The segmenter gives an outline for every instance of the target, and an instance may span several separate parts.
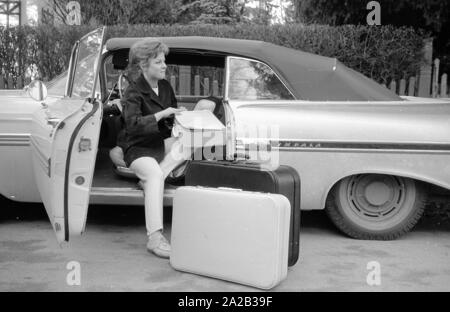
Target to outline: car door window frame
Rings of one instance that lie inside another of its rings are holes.
[[[281,77],[274,68],[273,68],[266,63],[265,62],[250,58],[237,56],[227,56],[226,58],[226,62],[225,67],[226,65],[225,76],[225,86],[224,99],[228,101],[230,101],[229,95],[230,81],[230,68],[231,60],[235,59],[238,60],[243,60],[251,62],[254,62],[262,64],[266,66],[272,71],[288,92],[289,92],[293,99],[277,99],[277,101],[293,101],[297,100],[294,94],[290,88],[289,88]],[[247,101],[263,101],[265,100],[261,100],[255,99],[257,100],[244,100]],[[232,101],[238,99],[231,99]]]
[[[69,75],[68,77],[65,97],[73,97],[73,88],[76,70],[78,64],[79,58],[80,43],[86,38],[90,36],[95,32],[101,30],[101,39],[99,51],[97,57],[97,67],[95,68],[93,85],[92,92],[90,95],[90,98],[95,98],[96,93],[97,89],[100,90],[100,98],[101,96],[101,86],[98,86],[99,80],[99,75],[101,66],[103,50],[104,46],[104,40],[106,28],[105,26],[94,30],[85,35],[76,42],[72,50],[71,58],[69,64]]]
[[[77,64],[78,56],[78,49],[80,41],[79,39],[74,45],[72,49],[71,58],[69,64],[69,69],[67,82],[65,94],[65,97],[70,97],[72,96],[73,82],[75,73],[75,69]]]

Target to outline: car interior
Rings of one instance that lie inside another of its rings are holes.
[[[133,74],[127,71],[129,48],[115,51],[111,51],[103,57],[100,73],[100,85],[105,94],[102,94],[103,114],[96,164],[92,186],[94,188],[136,191],[141,189],[138,179],[130,169],[118,164],[110,156],[110,150],[116,147],[117,135],[122,128],[120,99],[128,84],[134,79]],[[170,82],[175,91],[179,107],[182,106],[189,110],[193,109],[199,100],[212,96],[216,105],[213,114],[225,125],[225,114],[222,101],[224,79],[225,55],[219,55],[212,52],[172,50],[166,57],[166,63],[168,67],[166,73],[166,79]],[[174,188],[184,184],[184,175],[176,177],[167,177],[166,182],[166,189]]]

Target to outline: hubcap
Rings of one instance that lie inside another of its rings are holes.
[[[368,221],[382,221],[390,218],[397,213],[404,203],[406,194],[406,188],[402,179],[397,177],[372,174],[370,175],[359,175],[352,177],[348,185],[347,194],[347,199],[353,212],[362,218]]]
[[[380,206],[384,204],[388,201],[391,194],[389,187],[384,183],[376,181],[368,185],[365,189],[365,196],[367,200],[371,205],[376,206]]]

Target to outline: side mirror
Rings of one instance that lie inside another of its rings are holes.
[[[37,101],[42,101],[46,99],[48,92],[46,85],[43,82],[39,80],[33,80],[26,88],[27,92],[29,96],[33,99]]]

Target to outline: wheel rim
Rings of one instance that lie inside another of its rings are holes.
[[[351,211],[360,218],[366,221],[373,222],[382,222],[390,219],[398,213],[405,202],[406,198],[406,186],[403,179],[394,176],[378,175],[361,175],[353,176],[349,181],[346,195]]]

